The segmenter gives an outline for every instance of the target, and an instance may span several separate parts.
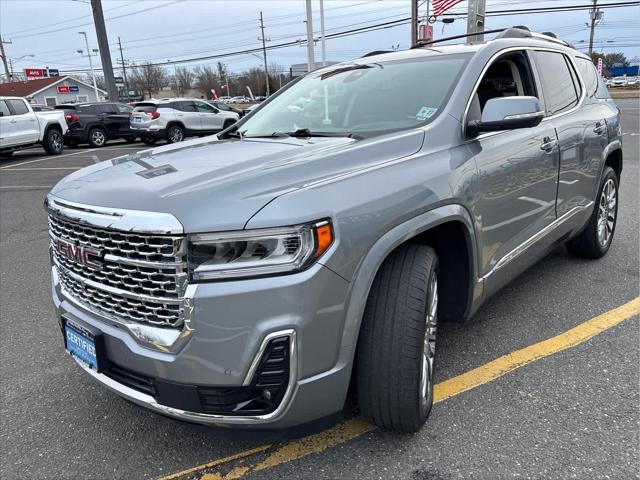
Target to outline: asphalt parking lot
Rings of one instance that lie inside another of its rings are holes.
[[[21,152],[0,163],[0,449],[0,479],[54,479],[159,478],[215,480],[225,478],[325,478],[441,480],[460,478],[570,478],[619,479],[640,478],[640,406],[639,239],[639,177],[640,111],[638,99],[620,100],[624,137],[624,162],[618,225],[610,253],[598,262],[575,259],[559,248],[491,299],[467,325],[444,325],[439,330],[437,375],[438,401],[425,428],[411,437],[384,433],[363,422],[349,410],[335,427],[311,432],[257,433],[233,432],[184,424],[144,411],[93,383],[65,353],[50,299],[47,225],[42,203],[47,191],[62,177],[88,164],[146,148],[141,144],[114,143],[105,148],[68,150],[59,157],[45,156],[39,148]]]

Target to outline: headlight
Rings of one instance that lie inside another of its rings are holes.
[[[220,280],[280,274],[299,271],[307,267],[323,254],[333,244],[334,236],[331,224],[327,220],[308,224],[290,227],[273,228],[217,233],[194,234],[189,236],[189,252],[188,256],[190,276],[193,281]]]

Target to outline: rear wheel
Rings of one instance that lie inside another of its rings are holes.
[[[616,227],[618,203],[618,179],[614,170],[610,167],[605,167],[594,210],[585,229],[577,236],[567,243],[567,249],[572,255],[589,258],[599,258],[605,255],[610,247]]]
[[[104,146],[107,141],[107,137],[105,132],[100,128],[92,128],[88,134],[88,142],[91,147],[95,148],[99,148]]]
[[[362,415],[373,423],[384,429],[400,432],[414,432],[419,430],[429,416],[433,401],[433,374],[437,325],[438,291],[438,260],[433,248],[420,245],[405,245],[393,252],[384,262],[374,281],[366,306],[358,343],[357,362],[357,379],[358,397]]]
[[[146,145],[150,145],[148,146],[154,145],[157,141],[157,139],[156,138],[144,137],[140,140]]]
[[[61,132],[55,128],[51,128],[45,133],[45,137],[43,141],[43,147],[47,154],[52,155],[57,155],[62,153],[64,149],[63,137]]]
[[[184,130],[178,125],[173,125],[168,128],[167,133],[167,141],[170,143],[175,143],[183,141],[185,137]]]

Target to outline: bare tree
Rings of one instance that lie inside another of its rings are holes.
[[[195,84],[196,88],[208,99],[211,95],[211,89],[215,89],[218,90],[220,83],[217,76],[216,72],[213,68],[208,66],[198,67],[194,70]]]
[[[152,97],[154,93],[159,91],[164,85],[167,79],[167,74],[163,68],[148,62],[137,66],[132,70],[128,77],[129,83],[135,90],[138,90],[148,95],[148,97]]]
[[[194,72],[186,67],[177,67],[175,74],[175,82],[177,87],[178,95],[183,96],[187,90],[192,88],[195,78]]]

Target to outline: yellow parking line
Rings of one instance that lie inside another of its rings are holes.
[[[490,382],[508,373],[528,364],[559,352],[576,346],[634,316],[640,314],[640,296],[627,303],[600,315],[556,336],[513,352],[467,372],[434,385],[434,403],[440,402]],[[227,457],[163,477],[159,480],[178,479],[190,474],[196,474],[224,464],[262,452],[267,453],[266,457],[252,465],[237,466],[224,475],[216,472],[203,474],[199,480],[221,480],[238,479],[248,473],[268,469],[347,442],[375,429],[375,427],[360,418],[354,418],[341,423],[326,431],[286,443],[271,452],[267,452],[272,447],[268,445]]]

